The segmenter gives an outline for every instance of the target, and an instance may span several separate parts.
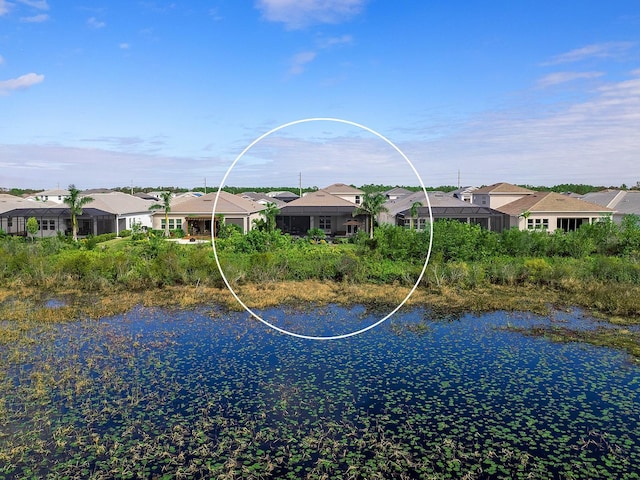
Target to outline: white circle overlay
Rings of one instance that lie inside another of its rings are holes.
[[[408,300],[413,294],[424,276],[431,253],[433,240],[433,218],[431,206],[424,183],[417,170],[407,156],[392,142],[384,136],[368,127],[351,121],[335,118],[318,117],[298,120],[283,124],[263,134],[247,146],[237,157],[228,169],[219,185],[213,205],[212,222],[215,222],[215,216],[219,195],[229,175],[240,159],[253,147],[263,139],[278,131],[294,125],[320,121],[341,123],[362,129],[372,134],[385,142],[404,158],[418,179],[422,190],[425,195],[429,212],[429,227],[430,231],[429,246],[426,258],[419,277],[406,297],[389,313],[381,319],[362,329],[348,333],[332,336],[313,336],[291,332],[268,322],[246,305],[232,288],[222,269],[218,256],[214,232],[212,227],[212,245],[215,259],[218,269],[225,284],[236,300],[249,314],[267,326],[281,333],[295,337],[310,340],[336,340],[348,338],[365,332],[381,324],[397,312]]]

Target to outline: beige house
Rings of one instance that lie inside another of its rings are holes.
[[[479,188],[471,192],[471,203],[475,205],[496,209],[510,203],[520,199],[526,196],[534,194],[535,191],[507,183],[503,182]]]
[[[534,192],[496,209],[510,216],[510,227],[517,227],[521,230],[530,229],[538,229],[553,232],[558,229],[565,231],[571,231],[575,230],[585,223],[593,223],[613,214],[612,209],[584,201],[579,199],[553,192]]]
[[[335,195],[324,189],[308,193],[302,197],[287,204],[281,208],[277,220],[277,226],[285,233],[289,233],[293,235],[306,235],[307,231],[313,228],[321,228],[327,235],[345,236],[352,235],[360,229],[366,228],[366,218],[362,216],[353,217],[353,213],[357,207],[355,200],[357,194],[344,188],[340,188],[344,195]],[[350,198],[355,201],[346,200],[343,196]]]
[[[359,206],[365,193],[365,192],[352,186],[341,183],[335,183],[324,188],[323,190],[331,194],[341,198],[351,203]]]
[[[219,226],[219,220],[213,223],[213,209],[217,191],[209,194],[182,200],[177,202],[172,202],[171,209],[168,215],[168,225],[170,230],[181,229],[191,235],[211,235]],[[258,203],[221,190],[215,212],[216,218],[223,217],[225,224],[234,224],[239,226],[244,234],[253,228],[252,221],[261,218],[260,212],[266,207]],[[164,230],[165,226],[165,212],[159,208],[153,215],[153,229]]]

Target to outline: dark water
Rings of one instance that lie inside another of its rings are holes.
[[[101,320],[73,322],[31,334],[31,343],[20,347],[0,346],[2,398],[0,405],[0,478],[363,478],[640,478],[640,368],[622,352],[579,344],[557,344],[507,331],[503,327],[554,323],[575,328],[597,328],[598,322],[578,312],[554,312],[550,318],[501,312],[483,315],[432,319],[427,311],[417,309],[398,314],[375,329],[348,339],[322,342],[298,339],[275,332],[244,313],[228,313],[215,308],[188,311],[139,308],[125,315]],[[333,335],[363,328],[382,316],[358,306],[348,309],[331,306],[301,312],[291,308],[263,310],[260,316],[279,326],[310,335]]]

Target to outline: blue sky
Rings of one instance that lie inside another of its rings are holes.
[[[480,185],[501,181],[534,185],[569,183],[633,185],[640,180],[640,3],[636,0],[418,2],[382,0],[315,0],[109,1],[0,0],[0,187],[53,188],[74,183],[80,188],[171,185],[189,187],[218,184],[233,161],[254,139],[283,124],[309,118],[337,118],[366,126],[390,140],[406,154],[427,186],[457,184]],[[419,185],[408,163],[384,142],[366,130],[336,122],[318,121],[295,125],[272,134],[241,158],[227,178],[228,185],[265,186],[297,185],[301,173],[303,186],[324,186],[335,182]]]

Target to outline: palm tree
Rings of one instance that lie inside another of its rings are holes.
[[[170,235],[169,230],[169,226],[168,215],[171,210],[171,205],[172,193],[169,191],[165,191],[160,194],[161,199],[163,204],[155,204],[150,207],[149,206],[149,210],[157,210],[161,209],[164,210],[165,217],[165,221],[164,236],[168,238]]]
[[[410,217],[411,215],[410,224],[410,229],[414,228],[413,226],[414,222],[414,218],[417,222],[418,210],[419,208],[423,206],[423,202],[417,201],[412,203],[412,205],[410,209]]]
[[[388,209],[383,205],[387,199],[382,193],[374,193],[376,194],[365,193],[362,200],[361,204],[356,207],[352,214],[353,217],[363,214],[368,216],[370,220],[370,238],[373,239],[374,222],[375,218],[379,213],[388,212]]]
[[[275,230],[276,222],[276,217],[280,212],[275,203],[271,202],[265,204],[266,208],[259,213],[264,217],[266,231],[270,233]]]
[[[93,197],[86,196],[80,197],[80,190],[77,189],[74,184],[68,186],[69,195],[64,198],[64,203],[69,207],[71,216],[73,241],[77,241],[77,233],[78,227],[77,220],[77,216],[82,215],[83,211],[83,206],[93,201]]]

